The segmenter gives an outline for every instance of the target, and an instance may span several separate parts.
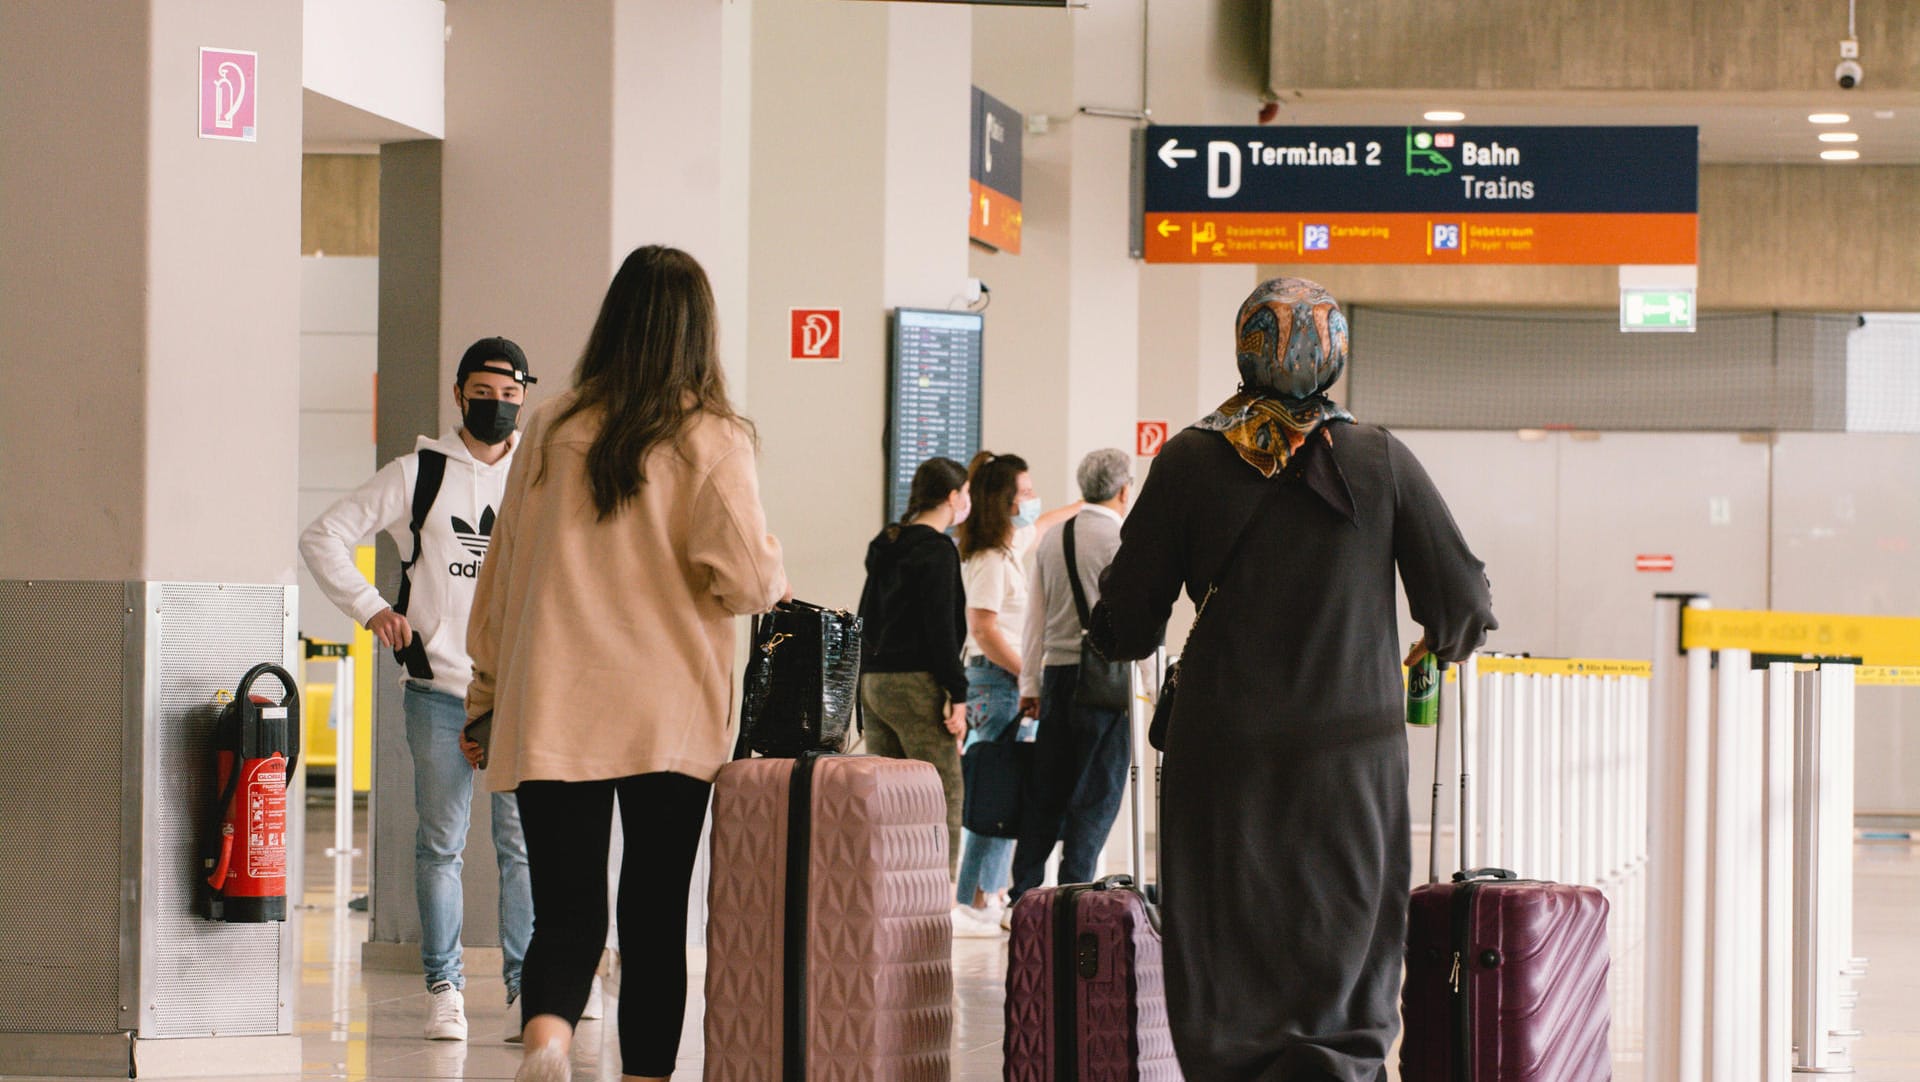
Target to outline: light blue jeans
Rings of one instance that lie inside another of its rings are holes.
[[[1008,727],[1019,721],[1019,695],[1017,679],[1007,670],[983,658],[968,661],[967,672],[969,687],[967,710],[969,731],[965,746],[1000,738]],[[985,837],[963,829],[963,846],[956,886],[956,898],[961,904],[972,905],[976,889],[991,895],[1010,886],[1015,839]]]
[[[407,682],[403,692],[407,737],[414,765],[416,814],[416,895],[420,913],[422,963],[428,988],[443,980],[464,989],[461,937],[464,907],[461,873],[471,817],[471,805],[476,774],[459,749],[466,718],[463,700],[422,684]],[[532,933],[533,910],[527,852],[515,794],[492,793],[492,838],[500,871],[499,918],[504,959],[503,974],[510,999],[517,997],[523,961]]]

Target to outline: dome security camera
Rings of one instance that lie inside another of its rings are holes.
[[[1836,67],[1834,73],[1834,80],[1841,89],[1855,89],[1864,79],[1864,71],[1861,65],[1856,60],[1848,59],[1840,62]]]

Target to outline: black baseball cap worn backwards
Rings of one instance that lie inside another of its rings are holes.
[[[460,360],[456,377],[456,384],[462,384],[470,374],[491,369],[498,372],[497,363],[503,363],[510,367],[513,378],[525,387],[538,382],[530,372],[525,352],[515,342],[504,337],[495,336],[478,340],[467,349]]]

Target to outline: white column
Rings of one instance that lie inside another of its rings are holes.
[[[1766,676],[1765,783],[1764,937],[1761,974],[1762,1010],[1759,1082],[1786,1082],[1792,1067],[1791,997],[1793,969],[1794,747],[1794,672],[1790,664],[1776,663],[1770,666]]]

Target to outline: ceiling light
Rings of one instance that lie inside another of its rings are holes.
[[[1423,118],[1427,121],[1437,123],[1453,123],[1462,121],[1466,118],[1464,112],[1453,110],[1433,110],[1425,113]]]
[[[1820,156],[1823,160],[1832,161],[1849,161],[1858,159],[1860,155],[1859,151],[1851,149],[1832,149],[1820,152]]]
[[[1894,119],[1895,115],[1895,111],[1890,109],[1875,110],[1875,118],[1885,120]]]
[[[1827,143],[1853,143],[1859,140],[1859,134],[1851,132],[1823,132],[1818,135],[1819,141]]]
[[[1850,122],[1850,115],[1843,113],[1815,113],[1808,116],[1808,122],[1815,124],[1843,124]]]

